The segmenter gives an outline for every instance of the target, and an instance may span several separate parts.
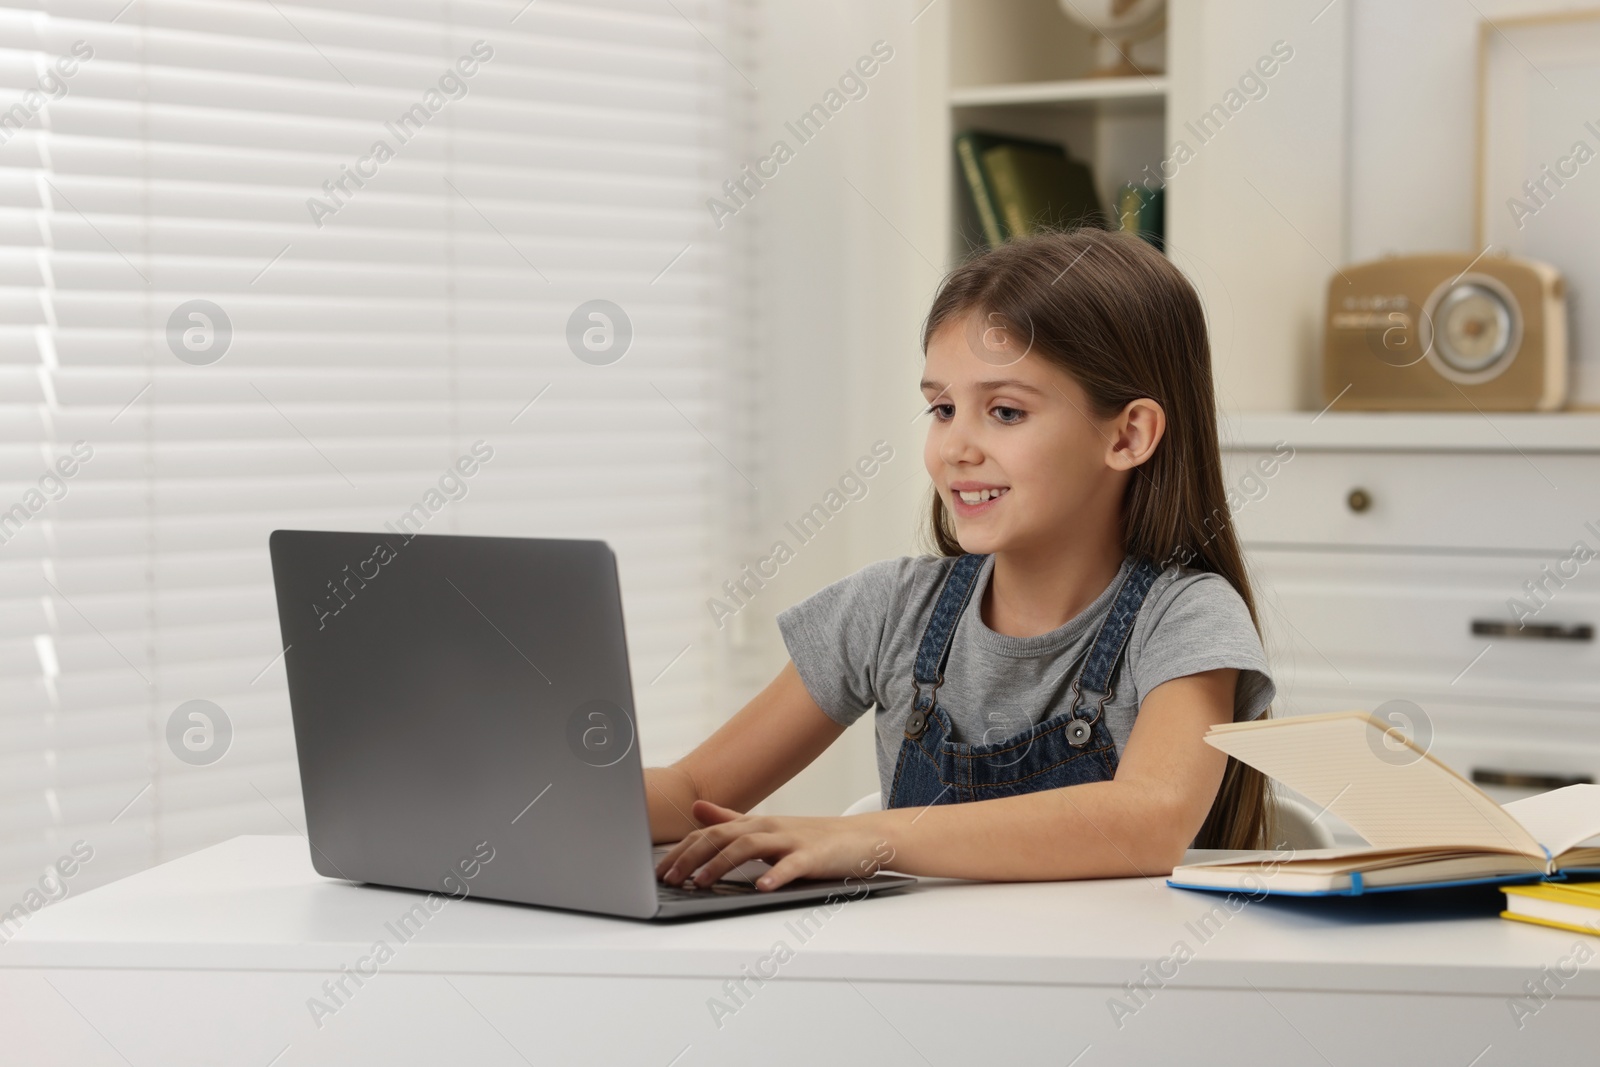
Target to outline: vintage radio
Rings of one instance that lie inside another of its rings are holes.
[[[1329,281],[1323,367],[1323,402],[1339,410],[1555,410],[1566,404],[1569,379],[1564,281],[1548,264],[1504,256],[1439,253],[1390,257],[1342,268]]]

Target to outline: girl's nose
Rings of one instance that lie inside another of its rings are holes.
[[[958,412],[947,426],[940,447],[940,457],[942,461],[951,466],[981,462],[982,455],[974,434],[966,419]]]

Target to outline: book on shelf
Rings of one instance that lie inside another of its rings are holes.
[[[1576,871],[1600,873],[1600,784],[1573,785],[1501,805],[1464,777],[1363,710],[1213,725],[1204,741],[1300,793],[1343,820],[1368,842],[1365,846],[1279,852],[1247,852],[1174,868],[1167,884],[1182,888],[1305,896],[1344,895],[1487,882],[1559,880]]]
[[[1159,250],[1164,249],[1164,190],[1159,188],[1153,190],[1141,184],[1129,182],[1118,191],[1116,202],[1118,229],[1139,235]]]
[[[1014,237],[1054,229],[1068,229],[1083,225],[1104,226],[1104,218],[1090,167],[1071,158],[1061,144],[978,131],[966,131],[956,135],[955,148],[967,190],[985,242],[992,248]]]

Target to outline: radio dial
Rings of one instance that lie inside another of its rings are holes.
[[[1523,330],[1522,315],[1513,296],[1503,283],[1482,273],[1465,274],[1438,286],[1424,305],[1425,356],[1444,377],[1463,384],[1479,384],[1495,378],[1511,365],[1520,345]]]
[[[1500,295],[1480,285],[1463,283],[1450,291],[1439,304],[1435,324],[1439,355],[1453,368],[1464,373],[1477,373],[1507,355],[1511,340],[1512,311]]]

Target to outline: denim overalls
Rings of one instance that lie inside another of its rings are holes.
[[[1128,571],[1075,679],[1069,708],[1013,735],[991,743],[975,744],[951,741],[952,722],[936,699],[957,624],[965,610],[986,556],[969,554],[954,558],[924,633],[914,667],[914,708],[908,717],[887,804],[889,808],[967,802],[1113,778],[1117,762],[1115,744],[1100,711],[1112,695],[1111,678],[1139,610],[1159,570],[1147,560],[1138,560]],[[1093,708],[1079,707],[1084,688],[1101,695]]]

